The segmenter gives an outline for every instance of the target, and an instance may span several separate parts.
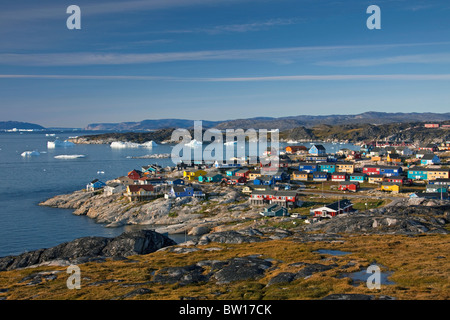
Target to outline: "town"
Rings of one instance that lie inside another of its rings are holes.
[[[249,164],[249,160],[236,160],[229,163],[194,161],[188,163],[180,162],[174,167],[163,167],[156,165],[148,165],[133,169],[125,175],[106,182],[95,179],[85,186],[87,191],[101,192],[106,195],[121,194],[131,202],[147,202],[158,198],[175,199],[191,197],[203,200],[208,199],[208,186],[218,186],[235,189],[247,198],[251,206],[260,208],[260,215],[266,217],[302,217],[309,223],[341,214],[370,208],[367,198],[382,205],[397,199],[414,198],[448,200],[450,181],[449,171],[450,142],[415,146],[411,143],[396,143],[384,141],[371,141],[362,144],[359,151],[343,148],[332,154],[327,152],[322,144],[302,145],[288,145],[284,150],[280,150],[276,166],[268,164]],[[311,196],[319,200],[311,201]]]

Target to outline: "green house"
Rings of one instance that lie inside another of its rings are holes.
[[[264,208],[264,211],[260,212],[260,214],[266,217],[274,217],[289,216],[287,208],[279,206],[278,204],[272,204]]]
[[[223,177],[221,174],[215,173],[208,173],[208,174],[201,176],[199,176],[198,181],[201,182],[219,182],[221,181]]]

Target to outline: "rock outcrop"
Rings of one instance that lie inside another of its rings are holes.
[[[98,237],[83,237],[69,242],[63,243],[51,248],[37,250],[21,254],[17,256],[9,256],[0,258],[0,271],[11,270],[20,268],[24,268],[36,265],[53,263],[65,265],[82,263],[92,261],[104,261],[105,258],[111,257],[115,258],[141,254],[147,254],[167,246],[176,245],[174,241],[167,237],[151,230],[142,230],[138,231],[126,232],[114,238]]]

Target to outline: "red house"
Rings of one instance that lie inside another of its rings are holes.
[[[246,182],[246,178],[242,176],[238,176],[234,175],[232,176],[224,177],[222,181],[223,182],[230,185],[243,184]]]
[[[248,169],[242,169],[240,170],[236,172],[235,171],[235,175],[239,177],[243,177],[247,179],[248,179],[250,172],[250,170]]]
[[[331,177],[331,181],[346,181],[347,179],[347,175],[348,177],[347,173],[343,172],[336,172],[332,173]]]
[[[359,190],[360,189],[360,185],[359,182],[343,182],[339,184],[338,189],[338,190],[343,191],[350,191],[355,192]]]
[[[411,185],[412,181],[406,177],[404,176],[391,176],[386,178],[386,182],[399,184],[404,185]]]
[[[364,173],[368,175],[379,175],[380,173],[380,167],[376,166],[366,165],[368,166],[364,166],[363,170],[363,174]]]
[[[138,170],[133,170],[128,173],[128,177],[133,180],[137,180],[141,178],[142,176],[142,172]]]

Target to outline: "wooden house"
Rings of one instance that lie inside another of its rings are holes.
[[[97,179],[94,180],[90,182],[90,183],[86,185],[86,190],[89,191],[94,191],[102,188],[107,185],[103,182]]]
[[[260,212],[261,215],[267,217],[278,217],[289,216],[288,209],[277,204],[273,204],[266,206],[262,212]]]
[[[429,165],[438,164],[440,163],[440,159],[436,154],[432,153],[428,153],[424,155],[420,160],[421,165]]]
[[[357,182],[362,183],[366,181],[367,175],[366,173],[353,173],[349,175],[349,181],[353,182]]]
[[[356,192],[360,189],[360,185],[359,182],[341,182],[338,187],[338,190],[343,191],[347,191]]]
[[[348,174],[345,172],[335,172],[331,174],[331,181],[335,181],[339,182],[346,181],[348,178]]]
[[[152,185],[129,185],[127,187],[125,195],[127,196],[130,201],[147,201],[151,199],[153,199],[158,195],[155,191],[155,187]]]
[[[402,192],[401,191],[401,185],[396,183],[388,182],[383,182],[380,187],[381,192],[382,191],[394,193],[394,194]]]
[[[309,154],[316,155],[322,155],[326,154],[326,150],[323,145],[317,144],[315,144],[308,150]]]
[[[312,180],[318,182],[327,181],[328,179],[329,173],[325,172],[313,172],[312,175]]]
[[[306,152],[308,149],[304,146],[287,146],[285,150],[287,154],[294,154],[302,152]]]
[[[383,175],[378,175],[372,174],[374,175],[369,175],[368,178],[368,183],[374,184],[381,183],[384,181],[385,176]]]
[[[320,207],[310,210],[310,213],[315,217],[329,218],[334,217],[340,214],[349,212],[353,210],[353,204],[350,200],[346,199],[342,199],[334,203]]]
[[[304,181],[308,181],[309,173],[305,171],[294,171],[291,176],[291,180]]]
[[[354,173],[355,164],[351,162],[336,162],[335,166],[335,170],[338,172],[345,172],[350,174]]]

